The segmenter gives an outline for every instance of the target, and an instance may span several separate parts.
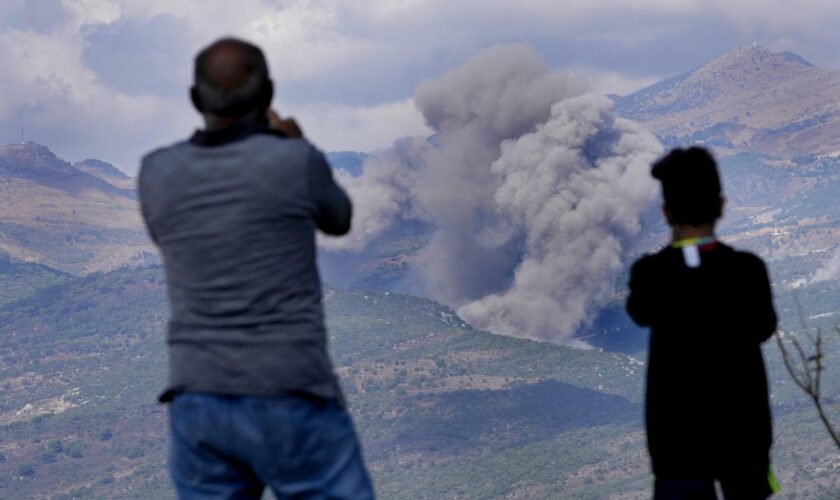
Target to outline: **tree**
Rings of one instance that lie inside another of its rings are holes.
[[[776,332],[775,337],[786,369],[797,386],[809,396],[817,411],[820,419],[836,446],[840,449],[840,435],[835,430],[825,411],[821,391],[822,376],[824,372],[823,357],[823,332],[821,328],[812,333],[806,325],[804,313],[799,304],[799,315],[803,333],[808,340],[812,353],[808,353],[802,343],[793,335],[783,336],[781,332]],[[840,326],[835,328],[835,332],[840,334]]]

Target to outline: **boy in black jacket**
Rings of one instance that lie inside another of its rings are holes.
[[[654,499],[716,499],[714,481],[718,480],[727,499],[765,499],[778,488],[768,466],[772,433],[765,368],[760,346],[776,330],[777,320],[765,264],[753,254],[738,251],[716,240],[714,229],[725,205],[715,161],[706,149],[694,147],[674,150],[653,166],[652,175],[661,182],[664,200],[663,213],[673,233],[671,244],[654,254],[643,257],[632,266],[627,311],[637,324],[651,328],[646,397],[646,428],[655,479]]]

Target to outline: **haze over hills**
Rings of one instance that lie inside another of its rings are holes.
[[[817,68],[798,55],[788,52],[774,53],[760,46],[749,46],[727,53],[704,66],[645,88],[625,97],[616,98],[618,113],[645,124],[667,144],[705,143],[715,147],[720,153],[746,151],[788,157],[806,154],[826,154],[840,152],[840,71]]]

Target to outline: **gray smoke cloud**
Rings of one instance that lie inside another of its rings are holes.
[[[402,219],[420,218],[417,202],[420,178],[424,170],[424,158],[431,153],[433,148],[425,138],[406,138],[396,141],[391,149],[372,155],[364,164],[362,177],[354,177],[345,171],[335,170],[336,179],[349,193],[354,201],[353,228],[349,234],[340,238],[319,235],[319,244],[327,249],[360,251],[370,242]]]
[[[640,231],[639,214],[647,207],[657,192],[649,177],[649,165],[661,151],[657,141],[634,124],[612,115],[612,102],[604,97],[588,94],[558,102],[552,106],[551,118],[534,132],[504,144],[501,156],[490,168],[500,180],[494,199],[500,213],[524,230],[526,243],[524,258],[517,267],[512,285],[506,290],[469,303],[460,308],[459,313],[477,327],[512,335],[522,332],[527,336],[546,340],[569,336],[596,308],[614,297],[615,284],[612,278],[622,267],[621,254],[623,243]]]
[[[375,155],[365,164],[362,177],[338,176],[355,200],[354,229],[346,239],[321,239],[326,248],[359,251],[400,221],[419,220],[433,228],[432,237],[418,258],[415,271],[428,295],[457,307],[460,314],[474,326],[502,334],[559,342],[565,341],[614,295],[614,277],[622,265],[622,246],[639,231],[639,216],[655,196],[656,188],[647,171],[662,148],[654,137],[633,123],[615,116],[611,100],[591,93],[584,80],[550,71],[532,48],[524,44],[490,48],[441,78],[420,85],[414,100],[435,134],[430,140],[415,138],[398,141],[392,149]]]

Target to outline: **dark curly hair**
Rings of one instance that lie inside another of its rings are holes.
[[[721,216],[722,187],[716,163],[712,155],[707,149],[695,146],[685,149],[676,147],[652,166],[652,176],[661,182],[664,202],[672,217],[672,222],[697,226],[713,222]]]

